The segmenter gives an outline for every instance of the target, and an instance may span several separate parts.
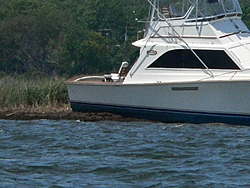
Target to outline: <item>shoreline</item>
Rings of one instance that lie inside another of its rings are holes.
[[[102,112],[103,113],[90,113],[74,112],[70,109],[49,109],[43,110],[35,108],[30,108],[32,109],[1,109],[0,112],[0,119],[9,120],[37,120],[41,119],[56,120],[77,120],[85,122],[106,121],[117,121],[121,122],[122,121],[126,122],[137,121],[142,121],[144,120],[139,120],[135,118],[125,117],[118,115],[115,114]]]

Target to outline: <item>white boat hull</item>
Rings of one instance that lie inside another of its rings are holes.
[[[110,112],[128,116],[153,120],[157,120],[165,122],[174,122],[181,123],[185,122],[196,123],[212,123],[216,122],[232,124],[246,125],[250,125],[250,81],[213,81],[205,82],[171,83],[147,84],[125,84],[101,82],[99,83],[77,82],[69,81],[67,84],[69,97],[73,111],[92,112]]]

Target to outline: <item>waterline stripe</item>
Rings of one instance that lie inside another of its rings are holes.
[[[105,104],[87,103],[81,102],[71,101],[71,106],[73,111],[86,112],[109,112],[125,116],[159,121],[171,123],[194,123],[198,124],[205,123],[223,123],[237,125],[250,125],[250,115],[236,114],[228,114],[218,113],[204,112],[188,111],[180,110],[164,109],[148,108],[144,107],[122,106],[117,105]]]

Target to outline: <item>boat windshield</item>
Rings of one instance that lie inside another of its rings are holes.
[[[241,15],[242,11],[239,3],[238,0],[158,0],[158,6],[160,10],[161,14],[159,14],[159,16],[162,20],[163,16],[167,18],[181,19],[179,18],[196,19],[201,19],[218,18],[226,16],[230,16]]]

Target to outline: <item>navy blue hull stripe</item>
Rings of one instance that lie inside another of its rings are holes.
[[[164,109],[146,108],[127,106],[120,106],[116,105],[87,103],[79,102],[75,102],[71,101],[71,107],[73,111],[84,112],[109,112],[125,116],[159,121],[171,123],[224,123],[238,125],[250,125],[250,115],[233,114],[211,113],[199,112],[187,111]]]

